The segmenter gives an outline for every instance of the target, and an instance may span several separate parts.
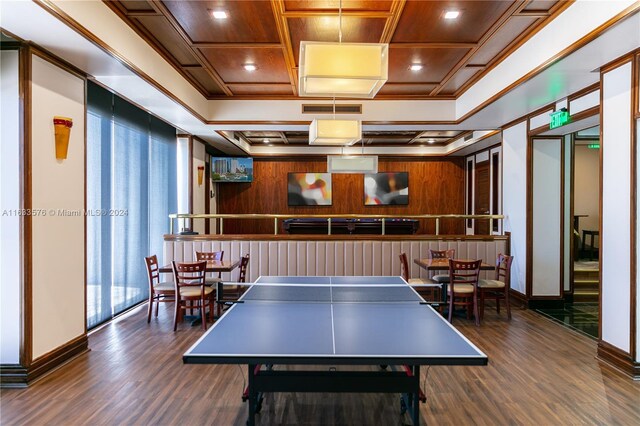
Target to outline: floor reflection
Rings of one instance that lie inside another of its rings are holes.
[[[598,339],[598,318],[599,314],[598,303],[566,303],[562,309],[536,309],[536,311],[568,327],[584,334],[594,339]]]

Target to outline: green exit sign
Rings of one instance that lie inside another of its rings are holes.
[[[569,122],[569,112],[564,108],[556,112],[552,113],[551,112],[550,129],[554,129],[563,126]]]

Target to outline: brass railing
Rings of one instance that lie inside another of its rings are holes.
[[[279,223],[279,219],[316,218],[327,219],[328,236],[331,232],[332,219],[381,219],[381,235],[385,235],[385,219],[428,219],[435,220],[435,234],[439,236],[440,224],[440,219],[489,220],[489,230],[493,230],[494,220],[502,220],[506,217],[502,215],[463,215],[455,214],[433,215],[367,215],[345,214],[319,215],[304,215],[266,214],[170,214],[170,234],[173,234],[174,228],[174,219],[219,219],[219,234],[223,234],[224,224],[224,219],[273,219],[274,223],[274,235],[278,235]]]

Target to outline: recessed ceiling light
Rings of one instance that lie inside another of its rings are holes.
[[[269,143],[269,139],[268,138],[264,138],[266,139],[263,139],[263,143]]]
[[[223,19],[227,19],[228,16],[226,11],[219,10],[216,10],[212,11],[212,16],[216,19],[222,20]]]
[[[433,144],[435,141],[435,139],[431,138],[432,139],[428,139],[428,143],[431,144]]]
[[[415,64],[411,64],[411,66],[409,68],[410,70],[415,71],[420,71],[423,67],[423,65],[421,64],[417,64],[417,63]]]
[[[455,19],[459,16],[460,12],[457,10],[450,10],[445,12],[444,18],[450,20]]]
[[[244,69],[248,71],[255,71],[257,68],[255,64],[247,63],[248,64],[244,64]]]

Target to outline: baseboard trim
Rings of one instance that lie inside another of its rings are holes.
[[[597,359],[619,370],[628,375],[635,380],[640,380],[640,363],[633,360],[631,355],[616,347],[604,341],[599,341],[597,349]]]
[[[574,299],[574,294],[571,292],[564,292],[564,302],[567,303],[573,303]]]
[[[562,309],[565,303],[564,299],[529,299],[527,303],[530,309]]]
[[[27,367],[20,365],[2,365],[0,368],[0,388],[22,388],[26,387],[35,380],[74,358],[88,351],[88,339],[86,333],[57,348],[43,355],[35,360]]]
[[[509,293],[512,300],[517,303],[523,308],[527,308],[527,302],[526,295],[523,294],[513,289],[510,289]]]

